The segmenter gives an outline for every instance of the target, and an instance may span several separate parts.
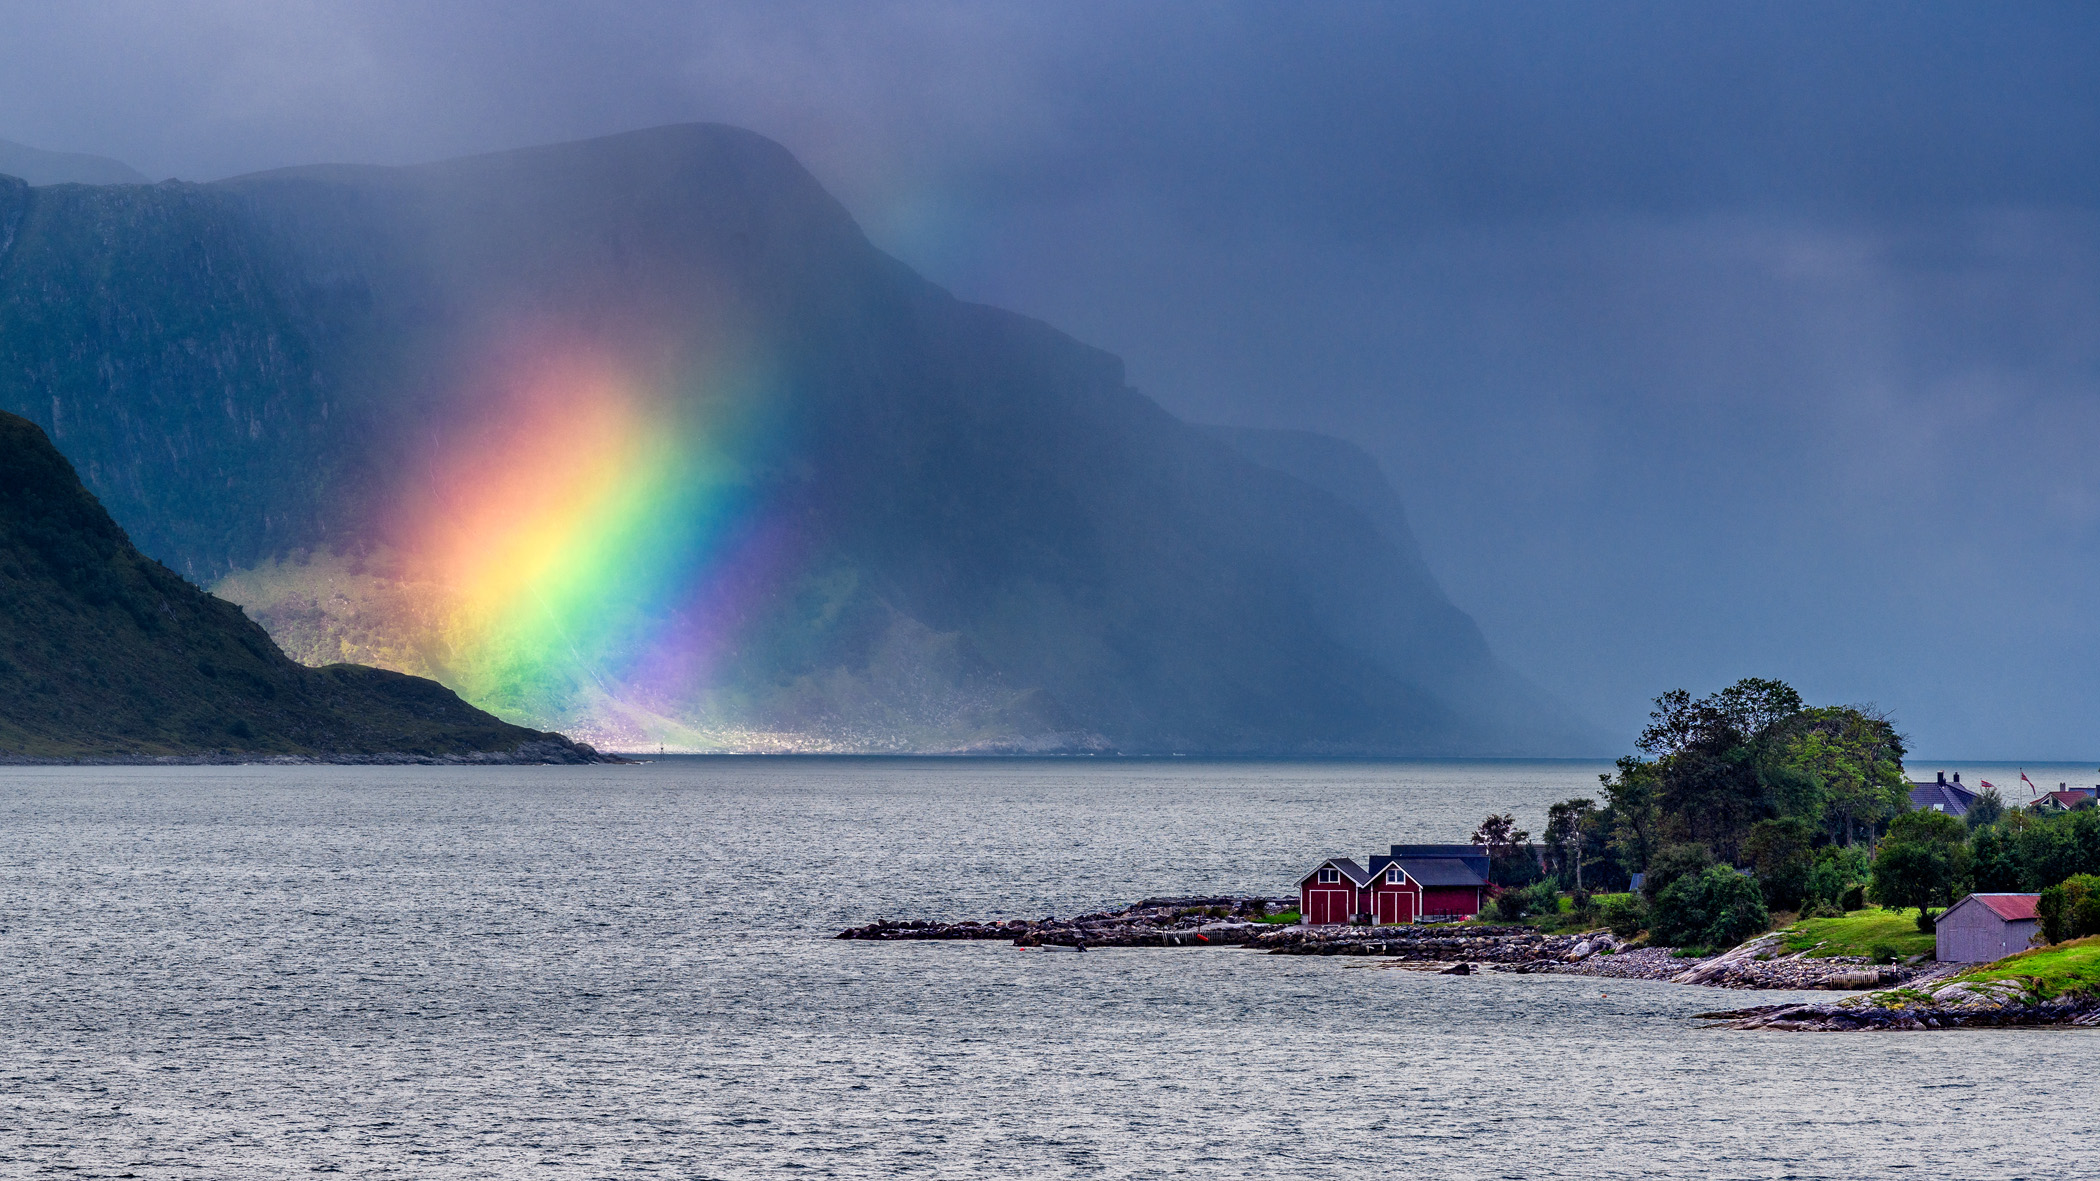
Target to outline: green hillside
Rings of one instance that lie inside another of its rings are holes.
[[[503,723],[431,681],[352,664],[309,669],[288,659],[237,607],[204,593],[137,551],[35,424],[0,412],[0,758],[138,757],[205,754],[341,756],[345,755],[500,756],[541,761],[586,761],[592,754],[560,737]]]

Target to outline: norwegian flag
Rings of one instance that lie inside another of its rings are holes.
[[[2027,783],[2033,793],[2039,796],[2039,789],[2026,775],[2022,769],[2020,775],[2021,781]]]
[[[1995,790],[1994,785],[1987,780],[1981,780],[1980,783],[1982,788],[1989,790]]]

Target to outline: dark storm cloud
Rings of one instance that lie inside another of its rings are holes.
[[[1629,731],[1653,692],[1755,674],[1791,678],[1813,697],[1881,701],[1930,752],[2084,756],[2100,686],[2100,627],[2082,589],[2100,579],[2100,408],[2100,37],[2087,7],[1880,5],[257,5],[15,6],[0,54],[0,138],[119,157],[149,173],[198,179],[315,160],[409,161],[699,118],[741,123],[783,140],[856,211],[877,241],[966,295],[1026,310],[1126,356],[1138,385],[1191,418],[1329,429],[1373,448],[1408,496],[1432,564],[1509,660],[1593,715]]]

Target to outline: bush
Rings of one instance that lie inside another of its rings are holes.
[[[1707,847],[1701,844],[1678,844],[1665,847],[1650,860],[1641,891],[1651,906],[1658,902],[1664,890],[1681,877],[1698,874],[1714,864],[1714,859]]]
[[[2052,944],[2079,937],[2100,934],[2100,875],[2078,874],[2042,891],[2037,906],[2043,933],[2047,941]]]
[[[1675,946],[1700,945],[1727,948],[1769,928],[1770,918],[1760,886],[1751,878],[1727,866],[1716,865],[1696,874],[1683,875],[1664,888],[1651,910],[1649,928],[1653,941]]]
[[[1624,938],[1632,938],[1647,927],[1648,909],[1646,902],[1639,894],[1630,893],[1606,897],[1599,907],[1600,918],[1614,934]]]
[[[1783,910],[1797,910],[1803,906],[1810,876],[1816,865],[1814,846],[1817,833],[1813,825],[1801,819],[1763,820],[1752,825],[1743,849],[1763,890],[1768,907]]]
[[[1803,885],[1802,908],[1804,914],[1813,912],[1822,917],[1833,917],[1846,911],[1860,909],[1865,905],[1864,883],[1868,875],[1869,862],[1864,849],[1827,847],[1818,851],[1814,865],[1808,872]]]
[[[1559,894],[1552,879],[1541,879],[1532,885],[1519,889],[1504,889],[1495,900],[1497,916],[1505,921],[1519,921],[1530,916],[1558,914]]]

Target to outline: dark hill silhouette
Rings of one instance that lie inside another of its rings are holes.
[[[288,659],[238,608],[202,592],[136,550],[36,425],[14,415],[0,413],[0,758],[114,758],[186,755],[412,756],[579,762],[591,755],[562,738],[510,725],[466,704],[442,685],[399,673],[351,665],[309,669]]]

